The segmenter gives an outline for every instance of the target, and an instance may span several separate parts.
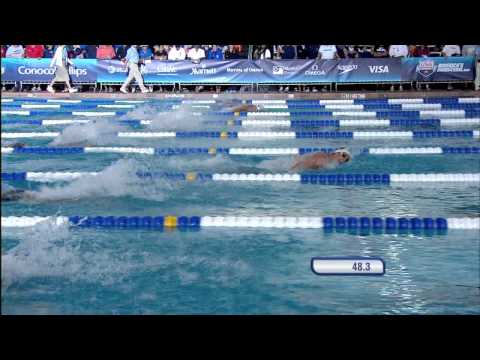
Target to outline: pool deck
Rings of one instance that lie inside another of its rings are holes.
[[[343,92],[289,93],[264,93],[254,92],[220,93],[209,92],[195,93],[178,93],[168,92],[143,94],[139,92],[124,94],[119,92],[113,93],[90,92],[69,94],[67,93],[59,93],[51,94],[47,92],[1,92],[2,98],[40,98],[63,99],[127,99],[193,99],[203,100],[216,99],[238,99],[247,100],[254,99],[256,100],[283,99],[287,100],[292,99],[364,99],[389,98],[414,98],[437,97],[476,97],[480,96],[480,91],[468,90],[433,90],[429,91],[401,91]]]

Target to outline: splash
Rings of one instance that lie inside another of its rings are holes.
[[[97,119],[84,124],[74,124],[67,127],[63,130],[61,134],[52,141],[48,146],[93,146],[97,145],[100,146],[114,143],[117,138],[116,133],[125,129],[125,127],[119,124],[117,124],[106,119]]]
[[[95,175],[87,175],[77,179],[65,185],[49,186],[42,186],[38,191],[32,192],[35,199],[41,201],[74,200],[85,198],[114,197],[130,196],[158,201],[164,200],[165,194],[176,185],[163,179],[152,179],[145,181],[137,176],[137,172],[153,171],[140,162],[133,159],[120,159],[102,171]]]
[[[132,119],[139,120],[147,120],[152,122],[146,127],[153,131],[173,131],[177,130],[192,131],[206,129],[206,125],[203,121],[215,120],[215,117],[205,113],[205,109],[200,110],[193,107],[193,104],[180,104],[171,111],[163,111],[151,105],[145,105],[137,108],[129,112],[119,119],[122,120]],[[194,115],[202,112],[201,116]]]

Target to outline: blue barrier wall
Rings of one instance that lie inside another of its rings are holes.
[[[189,83],[196,84],[206,83],[217,84],[226,84],[230,83],[243,84],[330,83],[365,83],[415,81],[473,81],[475,77],[475,57],[435,58],[412,58],[313,60],[227,60],[223,61],[207,60],[197,63],[190,61],[164,61],[156,60],[148,61],[142,68],[145,82],[151,84]],[[74,59],[75,68],[71,68],[70,72],[73,82],[96,83],[122,83],[127,75],[127,69],[120,60]],[[49,67],[50,59],[18,59],[4,58],[1,63],[2,67],[2,81],[47,82],[53,78],[54,68]]]

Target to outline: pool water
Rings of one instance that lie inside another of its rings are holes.
[[[2,313],[7,314],[480,314],[480,236],[477,230],[449,230],[445,233],[353,233],[318,229],[256,229],[206,228],[198,230],[127,230],[57,227],[46,223],[30,228],[2,229]],[[85,178],[68,183],[44,184],[29,182],[7,182],[15,187],[39,191],[47,201],[1,203],[2,216],[69,216],[74,215],[151,216],[162,215],[313,216],[474,217],[480,214],[479,183],[338,186],[293,183],[185,182],[135,177],[137,171],[229,173],[287,173],[295,156],[239,156],[217,155],[156,156],[133,154],[74,154],[70,155],[2,154],[2,172],[29,171],[101,171],[95,179]],[[354,155],[353,162],[320,173],[480,173],[480,158],[478,154],[422,155],[369,155],[361,152],[367,147],[478,146],[478,139],[459,138],[419,139],[374,139],[356,140],[334,139],[237,140],[233,139],[155,139],[111,138],[93,128],[88,140],[96,145],[153,147],[348,147]],[[386,275],[378,277],[324,277],[315,275],[310,268],[311,258],[319,256],[373,256],[382,258],[386,264]],[[189,117],[189,110],[171,115],[176,121],[167,124],[181,130],[201,128],[202,117]],[[61,131],[66,126],[50,127],[2,125],[2,131]],[[151,104],[147,109],[140,107],[126,117],[139,118],[152,116]],[[22,139],[31,146],[46,146],[52,139]],[[64,114],[49,114],[48,118],[68,118]],[[220,131],[226,127],[209,125],[208,129]],[[160,101],[153,105],[154,109],[165,109]],[[457,129],[474,129],[467,125]]]

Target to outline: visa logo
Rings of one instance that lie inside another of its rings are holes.
[[[369,66],[370,73],[389,73],[389,70],[388,65],[372,65],[374,66]]]

